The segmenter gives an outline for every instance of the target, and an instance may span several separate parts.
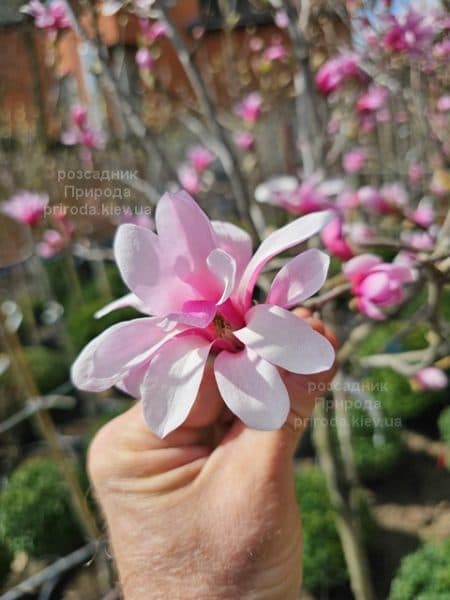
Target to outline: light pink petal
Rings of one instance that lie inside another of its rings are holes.
[[[301,217],[276,231],[263,241],[251,260],[244,272],[239,287],[238,292],[239,302],[244,309],[250,306],[254,287],[261,271],[264,267],[273,257],[282,252],[303,242],[317,233],[332,219],[334,215],[331,211],[320,211]]]
[[[359,278],[361,276],[366,274],[369,270],[382,262],[381,258],[375,255],[368,254],[364,254],[355,257],[350,260],[345,264],[343,268],[343,272],[346,277],[351,280]]]
[[[181,313],[172,313],[167,316],[168,320],[176,321],[183,324],[196,328],[205,328],[211,323],[216,313],[216,304],[212,301],[189,301],[183,304],[182,311]]]
[[[282,426],[286,420],[289,412],[290,404],[288,392],[276,367],[260,357],[251,350],[252,349],[247,348],[238,353],[221,352],[217,357],[214,364],[214,371],[218,387],[225,403],[231,411],[241,419],[247,426],[262,430],[273,430]]]
[[[246,314],[247,326],[233,333],[236,337],[260,356],[273,364],[299,374],[310,374],[328,370],[333,365],[335,354],[333,347],[327,339],[312,329],[306,322],[280,307],[263,304],[252,307]]]
[[[363,279],[358,288],[358,294],[359,294],[373,301],[383,301],[389,296],[390,290],[390,282],[388,274],[384,272],[371,272],[368,276]]]
[[[222,292],[220,298],[215,302],[219,305],[223,304],[231,295],[234,289],[236,280],[236,262],[228,253],[221,249],[217,248],[211,252],[207,259],[208,266],[211,272],[219,282]]]
[[[326,279],[330,261],[329,256],[317,249],[309,249],[291,260],[280,270],[274,279],[267,298],[267,303],[281,306],[285,308],[289,308],[299,304],[317,292],[323,285]]]
[[[115,383],[115,387],[135,398],[140,398],[140,388],[148,368],[150,358],[147,360],[137,365],[130,368],[122,378],[121,380]]]
[[[161,319],[155,318],[141,318],[122,322],[112,326],[90,342],[82,351],[72,366],[71,374],[73,383],[79,388],[88,391],[99,391],[107,389],[119,381],[128,364],[134,359],[155,345],[162,338],[167,334],[161,326]]]
[[[357,306],[360,311],[367,316],[372,319],[381,321],[386,319],[386,315],[373,303],[366,298],[360,297],[357,300]]]
[[[124,224],[118,227],[114,243],[114,253],[119,270],[124,281],[129,288],[145,305],[150,313],[162,316],[171,312],[179,312],[184,301],[199,299],[199,295],[191,286],[180,279],[174,272],[175,268],[166,265],[167,254],[162,251],[157,234],[146,228],[131,224]],[[174,237],[178,234],[174,230]]]
[[[206,364],[211,345],[210,342],[199,336],[185,336],[165,344],[153,359],[149,366],[141,388],[145,419],[149,426],[158,436],[163,437],[181,425],[187,417],[196,399]]]
[[[219,221],[212,221],[212,225],[215,235],[217,245],[235,259],[237,267],[237,276],[240,276],[251,258],[252,254],[252,241],[250,235],[245,231],[239,227],[230,223]]]
[[[135,294],[131,293],[117,299],[113,301],[105,306],[94,314],[94,317],[97,319],[101,318],[107,314],[111,312],[122,308],[131,307],[142,313],[146,313],[145,305]]]

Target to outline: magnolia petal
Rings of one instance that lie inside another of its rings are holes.
[[[149,365],[149,359],[130,368],[122,378],[121,380],[115,383],[115,387],[135,398],[140,398],[140,389]]]
[[[280,206],[284,205],[282,199],[293,197],[299,188],[299,182],[297,178],[289,175],[282,175],[273,177],[262,183],[257,186],[254,193],[256,201],[262,203],[267,203]]]
[[[131,291],[144,302],[150,299],[151,292],[158,283],[161,275],[159,240],[156,234],[147,228],[131,224],[124,224],[118,227],[114,242],[114,254],[119,270],[124,281]]]
[[[267,298],[267,303],[281,306],[285,308],[289,308],[299,304],[317,292],[323,285],[326,279],[330,260],[328,255],[316,249],[309,249],[299,255],[288,262],[279,272],[274,279]]]
[[[215,358],[214,371],[218,387],[225,403],[231,411],[241,419],[247,426],[263,430],[273,430],[282,426],[286,420],[289,412],[290,402],[287,390],[277,369],[250,349],[246,348],[238,353],[231,353],[223,351]]]
[[[335,354],[333,347],[325,337],[315,331],[304,321],[283,308],[264,304],[252,307],[246,314],[247,326],[233,333],[243,343],[269,362],[298,374],[309,374],[316,373],[330,369],[334,362]]]
[[[144,304],[135,294],[131,293],[121,297],[113,301],[105,306],[101,309],[94,313],[94,318],[99,319],[113,311],[123,308],[130,307],[135,309],[140,312],[145,313],[147,312]]]
[[[196,399],[203,375],[211,345],[210,342],[199,336],[185,336],[164,345],[151,361],[141,387],[145,419],[151,430],[161,437],[165,436],[183,423],[187,417]]]
[[[261,271],[268,261],[278,254],[303,242],[317,233],[334,217],[332,211],[319,211],[299,218],[271,234],[270,236],[263,241],[244,271],[238,290],[238,298],[242,308],[245,309],[250,306],[254,287],[257,279]]]
[[[356,301],[358,309],[364,314],[370,318],[374,320],[382,321],[386,319],[386,315],[372,302],[368,299],[363,297],[359,297]]]
[[[375,255],[369,254],[363,254],[355,257],[351,259],[345,264],[343,268],[343,272],[346,277],[351,280],[357,279],[368,272],[372,268],[382,263],[381,258]]]
[[[252,257],[252,240],[249,234],[238,226],[230,223],[219,221],[212,221],[212,225],[218,246],[235,259],[237,268],[237,276],[239,277]]]
[[[87,391],[101,391],[107,389],[119,381],[127,365],[138,356],[153,346],[166,335],[164,329],[158,326],[162,320],[157,318],[140,318],[122,322],[112,326],[90,342],[82,351],[72,366],[71,375],[74,386]]]
[[[230,297],[234,289],[236,278],[236,262],[228,253],[221,249],[217,248],[210,253],[207,259],[208,266],[211,272],[220,283],[220,285],[222,292],[220,297],[216,304],[221,305]]]
[[[205,328],[211,323],[216,313],[216,304],[208,301],[189,301],[183,304],[182,313],[172,313],[167,316],[167,320],[172,320],[191,327],[200,328]]]

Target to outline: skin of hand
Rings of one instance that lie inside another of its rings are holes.
[[[195,404],[186,422],[162,440],[152,434],[145,422],[140,402],[102,428],[91,444],[88,462],[90,477],[105,518],[125,600],[289,600],[298,598],[301,581],[302,545],[299,509],[295,499],[292,456],[310,418],[316,401],[333,377],[333,370],[311,376],[301,376],[281,371],[291,399],[291,412],[283,429],[269,432],[247,428],[226,409],[217,389],[212,368],[208,366]],[[302,308],[296,313],[336,344],[333,334]]]

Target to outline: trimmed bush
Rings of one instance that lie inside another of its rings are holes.
[[[374,422],[370,414],[361,408],[351,405],[348,409],[349,422],[351,427],[352,445],[356,467],[361,480],[368,481],[388,475],[398,464],[403,453],[403,446],[400,435],[400,429],[392,420],[384,419],[384,414],[380,415],[383,420],[380,431],[381,435],[377,436]],[[333,437],[337,448],[338,446],[336,427],[333,425]]]
[[[81,306],[72,307],[69,311],[67,317],[67,328],[75,349],[78,352],[92,339],[112,325],[125,320],[137,317],[139,315],[134,309],[128,308],[117,310],[99,319],[94,319],[94,314],[105,305],[104,299],[95,299]]]
[[[6,488],[0,496],[0,533],[15,551],[23,551],[37,558],[46,556],[63,555],[73,550],[82,543],[82,539],[79,526],[70,504],[69,492],[59,470],[51,460],[44,458],[33,458],[20,465],[13,473]]]
[[[317,591],[340,586],[348,582],[348,575],[345,561],[339,537],[336,529],[334,513],[329,497],[324,476],[318,467],[302,467],[296,474],[295,488],[297,500],[301,509],[303,528],[304,554],[303,577],[303,588],[312,591]]]
[[[450,407],[446,407],[440,414],[438,420],[438,425],[440,433],[441,439],[445,442],[450,445]]]
[[[415,418],[434,405],[440,402],[442,398],[442,392],[438,391],[417,391],[413,390],[407,378],[388,367],[384,367],[371,370],[367,380],[368,384],[373,396],[381,405],[386,417],[397,417],[407,419]]]
[[[69,366],[61,352],[42,346],[30,346],[23,349],[24,358],[29,367],[40,393],[47,394],[68,380],[69,376]],[[0,384],[4,384],[7,389],[13,386],[15,373],[13,369],[9,368],[0,379]]]
[[[443,542],[435,544],[428,543],[404,558],[391,586],[389,600],[447,600],[450,596],[450,539]]]
[[[13,557],[13,553],[9,545],[5,541],[0,539],[0,586],[3,585],[10,571],[10,568]]]

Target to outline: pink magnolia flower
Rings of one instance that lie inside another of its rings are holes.
[[[342,179],[324,180],[321,173],[316,173],[302,182],[295,177],[291,176],[284,176],[274,177],[257,186],[255,190],[255,197],[258,202],[268,203],[278,206],[296,214],[305,214],[330,208],[335,208],[334,198],[344,191],[345,187],[345,183]]]
[[[445,389],[448,384],[448,377],[444,371],[436,367],[427,367],[418,371],[413,378],[413,384],[421,390],[438,390]]]
[[[425,50],[431,43],[436,32],[435,24],[432,15],[427,15],[419,13],[412,9],[400,16],[389,15],[389,27],[384,36],[384,44],[387,49],[396,52],[406,52],[412,54],[418,54]]]
[[[450,110],[450,94],[448,94],[441,96],[438,100],[437,104],[437,108],[439,112],[449,112]]]
[[[343,272],[346,277],[352,284],[352,290],[356,297],[357,309],[370,318],[383,321],[386,317],[381,309],[397,305],[403,301],[405,297],[404,285],[414,280],[414,273],[412,269],[401,265],[384,263],[377,255],[363,254],[353,258],[344,265]]]
[[[409,198],[407,192],[401,183],[389,183],[384,185],[379,189],[369,186],[364,186],[358,190],[358,195],[361,205],[367,210],[375,214],[391,214],[403,209],[407,206]]]
[[[38,255],[42,258],[51,258],[60,252],[66,245],[67,241],[63,235],[58,231],[53,229],[49,229],[44,232],[41,242],[36,245],[36,251]]]
[[[386,87],[381,86],[377,85],[372,85],[365,94],[364,94],[358,99],[356,107],[358,112],[361,113],[374,112],[380,110],[384,105],[388,95],[388,91]]]
[[[321,239],[326,249],[334,256],[344,261],[351,259],[355,254],[344,235],[344,223],[338,216],[327,225],[323,229],[321,233]]]
[[[252,150],[254,148],[255,140],[254,136],[250,131],[241,130],[243,131],[238,131],[234,133],[233,138],[236,145],[243,150],[248,151]]]
[[[37,28],[55,32],[62,30],[71,28],[71,23],[68,15],[67,14],[65,4],[59,0],[53,0],[47,5],[42,4],[39,0],[32,0],[21,8],[21,12],[31,15],[35,20],[35,24]]]
[[[320,92],[327,95],[339,89],[348,79],[362,79],[363,75],[359,65],[359,58],[357,54],[351,52],[347,52],[339,56],[334,57],[326,61],[320,68],[316,76],[316,85]]]
[[[286,29],[288,27],[289,23],[289,19],[287,14],[285,10],[279,9],[281,10],[277,10],[274,17],[274,21],[278,28],[282,29]]]
[[[352,174],[360,172],[364,166],[367,160],[367,151],[363,148],[355,148],[344,154],[343,159],[343,168],[347,173]]]
[[[200,192],[201,188],[201,181],[198,173],[191,165],[187,164],[182,164],[178,169],[178,177],[181,184],[184,189],[191,194],[195,195]]]
[[[135,57],[135,61],[137,65],[140,69],[149,71],[153,69],[155,65],[155,60],[150,50],[146,47],[141,47],[136,53]]]
[[[160,21],[152,21],[143,18],[139,20],[141,30],[146,39],[149,43],[153,43],[157,40],[166,36],[166,27],[164,23]]]
[[[437,58],[445,58],[449,56],[450,56],[450,39],[448,38],[447,38],[434,45],[433,51],[433,55]]]
[[[189,148],[187,152],[187,157],[189,162],[194,169],[199,173],[201,173],[206,170],[215,159],[215,157],[209,149],[204,146],[196,145]]]
[[[16,192],[10,199],[0,204],[0,212],[22,223],[31,227],[38,225],[44,216],[49,200],[48,195],[25,191]]]
[[[415,210],[410,213],[410,218],[417,224],[425,228],[429,228],[433,224],[435,216],[434,212],[433,207],[429,199],[425,198],[419,204]]]
[[[285,59],[288,55],[286,47],[280,42],[275,42],[266,48],[263,54],[264,59],[269,62],[273,62]]]
[[[430,232],[426,231],[403,231],[400,236],[401,240],[413,248],[419,251],[430,250],[434,247],[434,243],[435,241],[433,236]]]
[[[61,142],[65,145],[71,146],[74,145],[79,145],[83,146],[87,149],[101,148],[104,144],[104,138],[102,134],[96,131],[89,125],[88,118],[88,112],[86,108],[80,105],[76,105],[70,110],[71,125],[68,130],[62,133],[61,138]]]
[[[131,293],[105,310],[126,305],[138,306],[143,313],[153,315],[116,324],[89,343],[72,366],[72,378],[76,386],[89,391],[101,391],[115,385],[134,396],[142,398],[146,422],[157,435],[165,436],[185,421],[196,399],[208,358],[212,358],[214,373],[220,393],[227,407],[248,426],[260,429],[276,429],[285,422],[290,408],[289,396],[277,367],[299,374],[316,373],[330,368],[334,360],[334,351],[329,341],[288,310],[318,291],[325,280],[329,258],[317,249],[307,250],[288,262],[275,277],[264,304],[253,304],[253,293],[259,275],[266,264],[276,255],[303,242],[320,231],[329,219],[328,213],[318,213],[298,219],[269,236],[252,257],[250,237],[242,229],[227,223],[211,221],[187,193],[165,194],[158,205],[155,216],[157,233],[132,225],[119,226],[114,243],[114,252],[119,270]]]
[[[252,92],[245,97],[237,106],[235,110],[237,115],[245,121],[250,123],[254,123],[259,120],[261,116],[262,108],[262,95],[258,92]]]

